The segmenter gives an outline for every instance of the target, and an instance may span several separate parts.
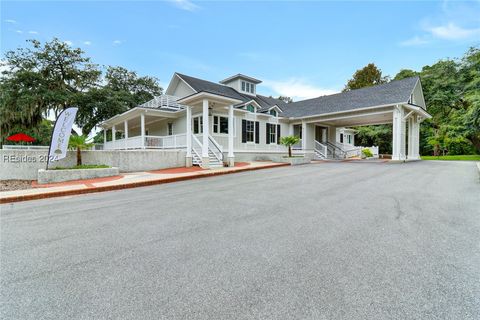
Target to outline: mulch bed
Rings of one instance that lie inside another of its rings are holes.
[[[0,180],[0,191],[8,191],[17,190],[28,189],[32,188],[32,181],[30,180]]]

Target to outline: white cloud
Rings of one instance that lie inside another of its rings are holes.
[[[313,85],[308,83],[304,79],[296,78],[292,78],[284,81],[271,81],[267,80],[263,82],[263,85],[270,88],[279,95],[286,96],[293,98],[295,101],[305,99],[318,97],[320,96],[333,94],[340,92],[337,90],[317,87]]]
[[[401,46],[418,46],[423,45],[429,43],[429,41],[424,37],[414,36],[414,37],[401,42],[400,43]]]
[[[123,43],[123,41],[119,40],[114,40],[113,43],[115,45],[119,45]]]
[[[192,1],[188,0],[170,0],[170,2],[174,4],[177,8],[188,11],[194,11],[200,8],[199,7],[199,6],[193,3]]]
[[[7,60],[4,60],[0,59],[0,77],[1,77],[3,72],[5,71],[9,71],[10,69],[9,64],[8,66]]]
[[[36,31],[28,31],[29,34],[38,34],[38,32]]]
[[[449,24],[433,27],[427,28],[427,31],[431,33],[435,37],[442,39],[449,40],[458,40],[472,38],[480,35],[480,28],[463,28],[459,26],[452,22],[447,23]]]
[[[64,43],[70,46],[74,45],[73,44],[73,42],[69,40],[65,40],[67,41],[64,41]]]
[[[83,44],[88,46],[92,44],[91,41],[84,41]]]
[[[19,34],[23,34],[23,31],[21,30],[16,30],[15,32]]]
[[[7,23],[15,24],[18,22],[16,20],[10,19],[5,19],[7,20],[3,20]]]

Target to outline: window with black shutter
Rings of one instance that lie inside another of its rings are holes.
[[[281,128],[280,124],[277,124],[277,144],[280,144],[281,137],[280,126]]]
[[[270,124],[268,123],[266,123],[266,144],[270,144]]]

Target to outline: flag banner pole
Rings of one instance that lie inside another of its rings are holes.
[[[56,121],[53,129],[48,153],[46,169],[48,170],[49,165],[51,161],[57,161],[66,157],[69,139],[70,137],[72,128],[78,109],[77,107],[68,107],[63,110],[58,117]]]

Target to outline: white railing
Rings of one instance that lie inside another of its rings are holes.
[[[342,150],[345,152],[345,158],[360,157],[361,157],[362,153],[362,147],[355,147],[350,149],[346,149]]]
[[[223,151],[222,146],[219,145],[212,136],[209,135],[209,146],[208,146],[210,150],[215,156],[219,161],[223,161]]]
[[[321,143],[316,140],[315,141],[315,151],[316,151],[325,158],[327,158],[327,154],[328,150],[327,146]]]
[[[192,149],[193,163],[196,164],[200,165],[202,160],[202,145],[196,136],[192,134]]]
[[[163,136],[145,136],[145,148],[154,148],[167,149],[186,148],[186,134],[177,134],[179,135]]]
[[[177,104],[178,97],[169,95],[160,95],[162,96],[157,96],[155,97],[151,100],[141,105],[140,106],[140,107],[149,108],[164,108],[171,109],[175,111],[180,110],[185,108],[185,106],[178,103]]]
[[[186,148],[186,134],[177,134],[179,135],[161,136],[144,136],[145,139],[143,145],[141,136],[130,137],[126,139],[118,139],[114,141],[109,141],[104,144],[104,150],[131,149],[145,148],[160,149],[179,149]]]
[[[35,150],[48,150],[49,148],[49,146],[30,145],[4,145],[3,144],[2,149],[18,149]]]

